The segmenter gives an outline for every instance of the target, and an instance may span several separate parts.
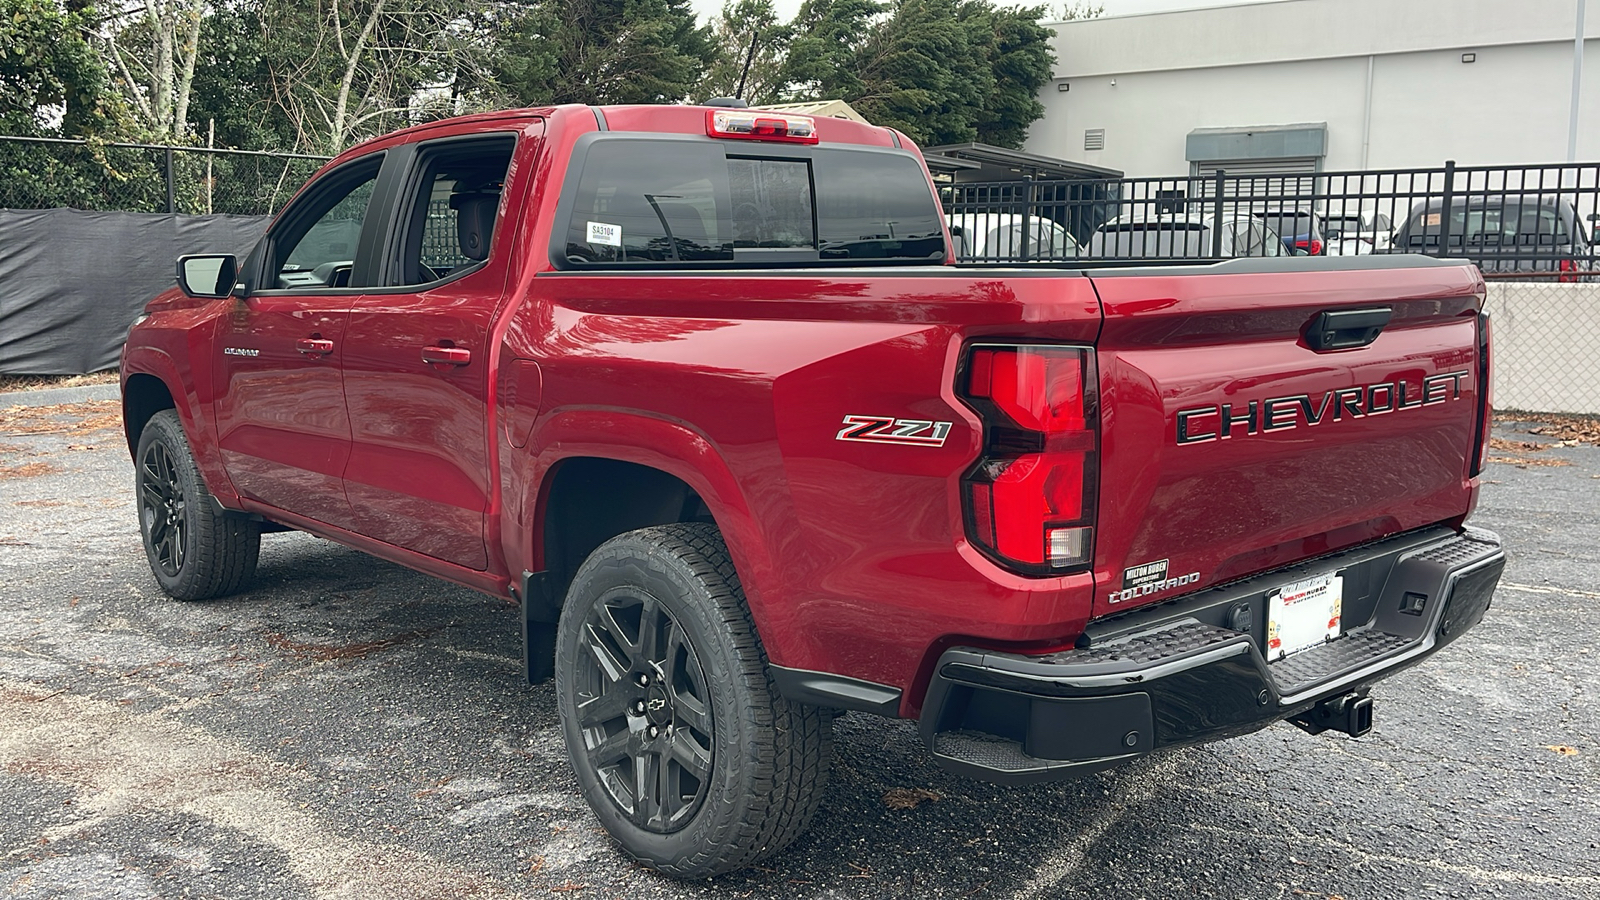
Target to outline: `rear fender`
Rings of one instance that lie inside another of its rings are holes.
[[[762,602],[762,585],[771,584],[775,573],[765,536],[752,513],[741,488],[717,447],[705,436],[682,423],[631,411],[604,409],[583,409],[557,412],[539,419],[528,446],[544,448],[533,457],[535,476],[530,480],[525,508],[526,536],[516,557],[529,559],[529,570],[542,571],[545,542],[544,525],[548,495],[554,480],[552,474],[561,460],[577,457],[612,459],[656,469],[682,480],[703,499],[728,546],[758,630],[764,635],[777,634],[782,625],[773,621],[777,612]]]

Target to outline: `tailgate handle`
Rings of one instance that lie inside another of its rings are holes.
[[[1392,317],[1392,309],[1388,307],[1352,310],[1325,310],[1313,317],[1305,334],[1306,343],[1313,351],[1327,351],[1363,347],[1373,343]]]

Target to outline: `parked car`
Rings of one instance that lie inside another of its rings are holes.
[[[1301,250],[1305,255],[1317,256],[1326,255],[1327,250],[1320,216],[1313,212],[1301,209],[1279,208],[1257,211],[1251,214],[1279,234],[1284,246],[1291,253]]]
[[[953,213],[946,216],[954,245],[955,258],[959,261],[975,261],[1064,260],[1078,257],[1081,249],[1071,234],[1054,221],[1040,216],[1024,216],[1012,213]]]
[[[899,132],[846,120],[706,107],[565,105],[431,121],[342,152],[290,200],[249,256],[191,255],[129,333],[122,359],[123,418],[134,470],[133,503],[154,582],[170,596],[192,601],[241,591],[255,572],[263,531],[300,529],[519,605],[525,676],[545,680],[581,796],[628,857],[678,877],[708,877],[759,863],[803,834],[826,796],[832,724],[841,709],[918,720],[925,755],[950,771],[1017,786],[1063,779],[1288,720],[1310,733],[1371,729],[1374,682],[1406,671],[1481,621],[1506,560],[1497,537],[1463,525],[1476,505],[1489,427],[1487,327],[1478,272],[1460,261],[1236,259],[1191,266],[955,267],[937,197],[917,148]],[[1282,252],[1270,231],[1250,220],[1219,223],[1231,252]],[[361,235],[354,247],[316,240],[319,225],[344,222]],[[1208,225],[1158,228],[1195,253]],[[1370,788],[1354,776],[1328,789],[1356,795]],[[1323,818],[1361,813],[1330,804]],[[1408,713],[1386,737],[1403,741]]]
[[[1487,273],[1536,272],[1558,272],[1560,281],[1596,280],[1597,276],[1578,274],[1600,268],[1588,230],[1569,198],[1531,193],[1460,196],[1452,199],[1448,230],[1444,228],[1443,198],[1435,198],[1415,206],[1395,235],[1391,252],[1452,256],[1469,259]],[[1441,249],[1441,234],[1448,234],[1446,246]]]
[[[1198,215],[1169,214],[1149,217],[1134,216],[1122,217],[1102,225],[1091,237],[1086,256],[1093,258],[1125,258],[1205,259],[1215,257],[1219,248],[1221,257],[1270,257],[1288,255],[1279,236],[1264,223],[1247,216],[1222,219],[1220,248],[1216,242],[1214,218]]]
[[[1388,214],[1362,211],[1351,213],[1330,212],[1322,215],[1322,225],[1327,254],[1340,256],[1359,255],[1386,251],[1393,237],[1393,229]]]

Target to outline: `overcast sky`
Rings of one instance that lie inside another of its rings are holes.
[[[1233,5],[1248,2],[1261,2],[1261,0],[1099,0],[1099,4],[1105,6],[1105,15],[1125,15],[1168,10]],[[693,0],[693,6],[703,22],[718,14],[723,4],[723,0]],[[1063,4],[1062,0],[995,0],[1002,5],[1046,5],[1052,9],[1059,9]],[[775,0],[775,5],[780,15],[785,19],[791,18],[800,7],[802,0]]]

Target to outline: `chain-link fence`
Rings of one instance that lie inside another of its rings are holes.
[[[1485,307],[1490,314],[1494,330],[1493,382],[1495,406],[1500,409],[1587,414],[1600,414],[1600,314],[1600,283],[1559,283],[1548,281],[1517,281],[1496,279],[1489,281]]]
[[[274,213],[327,159],[323,157],[298,154],[0,136],[0,209],[27,210],[60,208],[158,213],[264,215]]]

